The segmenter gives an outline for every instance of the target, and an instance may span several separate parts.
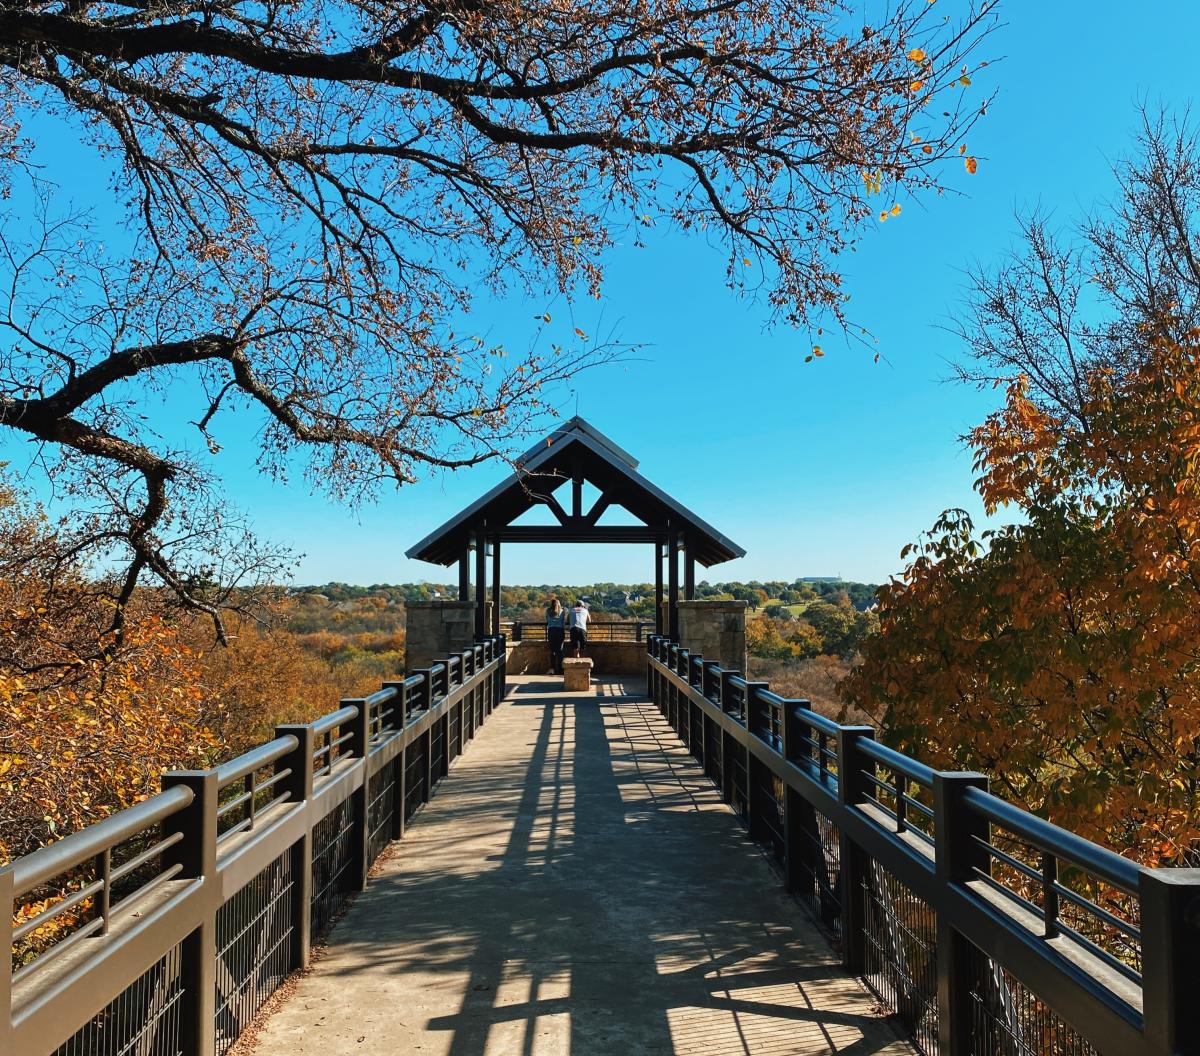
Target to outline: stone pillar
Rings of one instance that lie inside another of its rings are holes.
[[[724,668],[745,672],[747,661],[746,632],[745,627],[747,602],[743,601],[722,601],[695,600],[678,602],[680,630],[679,644],[694,654],[701,654],[705,661],[716,661]]]
[[[406,608],[406,671],[410,673],[416,670],[426,668],[433,662],[443,659],[452,651],[460,651],[474,642],[475,605],[472,601],[442,600],[408,602]]]

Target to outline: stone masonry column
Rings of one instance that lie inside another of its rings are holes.
[[[406,606],[406,669],[408,673],[429,667],[431,663],[444,659],[451,651],[460,651],[474,642],[475,605],[473,601],[445,600],[408,602]]]
[[[690,652],[702,655],[705,661],[716,661],[724,668],[745,672],[747,661],[746,632],[745,626],[747,602],[743,601],[722,601],[695,600],[679,602],[680,644]]]

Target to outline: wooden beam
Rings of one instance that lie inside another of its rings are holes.
[[[497,530],[493,538],[510,543],[647,543],[662,542],[665,534],[664,529],[652,526],[589,526],[581,522],[577,525],[563,526],[559,525],[543,526],[521,525],[507,527]]]
[[[582,494],[583,480],[581,476],[575,475],[572,481],[572,517],[579,518],[583,517],[582,504]]]
[[[606,494],[602,494],[593,506],[584,519],[586,524],[590,526],[595,526],[602,515],[613,503],[612,498]]]

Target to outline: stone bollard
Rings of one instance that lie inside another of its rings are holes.
[[[591,674],[593,663],[592,658],[575,658],[567,657],[562,660],[564,680],[564,690],[570,692],[591,692]]]

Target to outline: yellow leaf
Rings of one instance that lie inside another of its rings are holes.
[[[891,213],[892,216],[898,216],[901,212],[901,205],[897,203],[892,206]]]
[[[752,266],[752,262],[750,258],[744,257],[742,260],[743,265],[747,267]]]
[[[907,53],[907,57],[912,61],[916,63],[924,62],[926,58],[926,52],[920,48],[914,48]]]
[[[974,175],[977,170],[977,159],[973,156],[968,156],[965,160],[965,167],[968,173]]]
[[[968,75],[964,75],[960,77],[959,82],[962,86],[966,87],[971,85],[971,80]]]
[[[812,350],[812,354],[817,357],[823,357],[824,353],[819,345],[814,345]]]
[[[911,82],[909,87],[911,92],[915,94],[923,88],[925,82],[919,79]]]
[[[879,221],[882,222],[886,221],[888,218],[888,213],[885,211],[881,211],[878,216]]]
[[[931,155],[933,153],[933,149],[931,145],[926,145],[922,147],[922,152],[927,155]]]

